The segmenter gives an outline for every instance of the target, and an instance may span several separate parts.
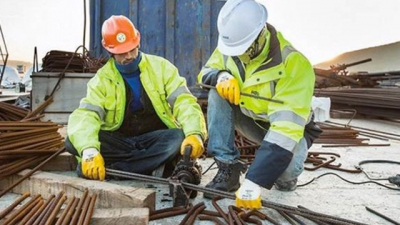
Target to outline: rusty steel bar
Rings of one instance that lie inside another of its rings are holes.
[[[400,225],[400,223],[380,213],[366,206],[365,208],[369,211],[390,222],[396,225]]]
[[[212,221],[218,225],[224,225],[226,224],[217,218],[213,216],[207,215],[200,215],[198,216],[199,220],[207,220]]]
[[[48,154],[56,152],[53,150],[6,150],[4,151],[0,151],[0,156],[8,156],[12,155],[25,156],[31,156],[33,153],[33,155]]]
[[[17,173],[22,170],[30,167],[31,166],[35,165],[46,158],[46,156],[42,157],[40,157],[36,158],[36,157],[27,162],[26,164],[18,166],[17,168],[13,168],[6,172],[1,174],[0,176],[0,180],[1,179],[7,176],[12,174]]]
[[[51,209],[52,205],[55,201],[55,198],[52,198],[52,199],[48,201],[44,209],[41,211],[40,212],[39,216],[37,217],[33,224],[33,225],[37,225],[41,224],[41,223],[44,219],[46,215],[49,211]]]
[[[23,176],[11,185],[5,189],[0,193],[0,198],[9,191],[20,183],[28,177],[30,176],[38,170],[42,168],[46,163],[57,156],[61,153],[65,151],[65,147],[62,147],[56,152],[50,156],[38,165]]]
[[[45,135],[40,135],[40,137],[32,139],[30,139],[22,141],[17,141],[12,144],[4,145],[3,144],[0,148],[0,152],[2,150],[8,150],[19,147],[30,144],[39,142],[48,140],[52,138],[57,138],[61,135],[57,134],[51,134],[53,135],[43,134]]]
[[[46,126],[53,126],[56,124],[53,122],[44,122],[40,121],[28,122],[8,121],[0,121],[0,126],[1,124],[2,129],[10,127],[12,128],[12,127],[16,128],[15,127],[19,128],[24,127],[29,127]]]
[[[30,196],[30,192],[24,192],[22,196],[21,196],[9,206],[0,213],[0,220],[2,219],[9,213],[19,204],[28,197]]]
[[[29,209],[31,209],[37,201],[39,201],[41,197],[41,195],[36,195],[32,198],[22,206],[20,208],[4,221],[4,224],[10,224],[10,225],[14,224],[25,215],[26,211],[24,210]]]
[[[35,201],[34,201],[21,211],[14,217],[14,219],[7,223],[5,221],[5,224],[13,225],[18,223],[18,221],[19,221],[28,215],[31,210],[33,210],[34,207],[42,201],[43,201],[40,196],[39,198],[35,199]]]
[[[284,103],[283,101],[270,98],[260,96],[246,93],[241,93],[243,92],[239,93],[243,96],[250,97],[252,98],[264,100],[276,103],[282,104]],[[209,85],[197,83],[196,86],[198,86],[210,89],[216,89],[216,87]]]
[[[85,189],[83,194],[78,204],[71,220],[71,223],[69,224],[76,224],[79,218],[80,213],[82,209],[82,207],[88,196],[88,189]]]
[[[62,222],[71,208],[76,198],[74,195],[70,201],[69,201],[67,205],[64,209],[57,221],[55,225],[61,225],[62,223]]]
[[[193,225],[196,218],[206,207],[205,205],[202,205],[196,209],[193,213],[194,214],[191,214],[186,224],[185,222],[185,225]]]
[[[63,128],[62,127],[61,125],[57,125],[55,126],[40,128],[32,129],[23,131],[13,132],[4,133],[0,133],[0,139],[7,138],[15,136],[21,136],[34,134],[38,133],[42,133],[58,131],[59,128]]]
[[[57,195],[54,200],[49,206],[48,210],[44,213],[44,215],[39,224],[40,225],[48,225],[47,222],[50,218],[51,215],[56,208],[58,204],[63,197],[64,195],[64,191],[60,191]]]
[[[287,215],[287,213],[281,210],[277,210],[280,215],[286,219],[286,221],[287,221],[292,225],[297,225],[295,221],[290,217]]]
[[[184,214],[189,212],[189,211],[192,207],[193,206],[189,206],[189,207],[176,210],[175,210],[168,212],[163,212],[151,215],[150,214],[149,220],[151,221],[173,216]]]
[[[156,210],[150,210],[149,214],[150,216],[155,215],[160,213],[169,212],[177,210],[185,209],[187,207],[182,206],[178,206],[176,207],[172,207]]]
[[[53,96],[51,96],[53,95],[49,96],[49,98],[44,101],[46,102],[44,102],[38,107],[33,111],[29,112],[22,120],[25,120],[38,115],[39,114],[41,114],[47,106],[51,104],[53,101]]]
[[[214,211],[208,210],[204,210],[200,213],[208,216],[218,217],[222,217],[223,216],[219,213]]]
[[[237,212],[233,207],[231,204],[229,207],[228,205],[228,211],[231,216],[233,219],[235,223],[235,224],[240,225],[242,225],[243,224],[241,220],[237,214]]]
[[[294,215],[289,213],[286,213],[286,215],[295,221],[299,224],[302,225],[306,225],[306,224]]]
[[[75,198],[70,209],[68,211],[66,216],[63,220],[61,225],[68,225],[71,223],[69,223],[75,211],[77,206],[80,201],[80,199],[79,198]]]
[[[201,202],[197,204],[192,207],[182,220],[179,224],[180,225],[185,225],[190,217],[196,210],[197,209],[201,207],[202,205],[203,207],[205,203],[203,202]]]
[[[44,203],[44,201],[45,200],[41,199],[38,204],[37,203],[27,215],[26,213],[26,216],[18,223],[22,225],[23,225],[27,224],[28,220],[41,208]]]
[[[82,208],[81,213],[80,213],[77,225],[83,225],[84,220],[87,214],[90,202],[92,198],[93,197],[89,196],[85,199],[85,201]]]
[[[90,223],[90,221],[92,217],[95,205],[95,204],[97,197],[97,193],[94,193],[92,196],[91,200],[89,204],[88,210],[85,217],[83,224],[84,225],[89,225]]]
[[[66,201],[67,197],[64,192],[65,191],[61,191],[60,193],[61,197],[60,197],[58,202],[55,202],[54,207],[49,217],[46,221],[45,225],[52,225],[57,215],[60,210],[61,207],[65,201]]]
[[[341,144],[327,145],[323,145],[321,146],[326,148],[335,147],[362,147],[360,146],[365,147],[383,147],[390,146],[390,144],[370,144],[364,143],[366,144],[361,143],[363,144]]]
[[[212,200],[212,204],[214,207],[219,213],[225,221],[225,222],[229,223],[229,219],[228,216],[221,208],[217,203],[217,201],[222,199],[222,197],[218,196],[216,198],[215,196]]]
[[[309,218],[306,216],[302,216],[310,220],[311,221],[312,221],[319,225],[329,225],[329,223],[326,223],[320,220],[316,219]],[[310,210],[300,205],[298,205],[298,208],[303,208],[301,209]]]
[[[54,199],[55,195],[51,195],[47,201],[45,202],[44,203],[34,214],[26,223],[25,225],[31,225],[37,220],[39,220],[38,222],[40,222],[40,221],[39,216],[41,219],[42,213],[44,210],[45,212],[48,206],[51,202]],[[44,213],[43,214],[44,216]]]

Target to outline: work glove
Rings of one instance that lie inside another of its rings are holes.
[[[224,71],[225,72],[221,72],[218,76],[216,88],[220,96],[226,99],[232,104],[238,105],[239,104],[240,94],[240,90],[238,81],[229,73]]]
[[[261,207],[261,190],[260,186],[251,181],[247,179],[245,179],[243,183],[239,189],[235,194],[236,196],[236,201],[235,199],[236,205],[237,207],[251,209],[260,209]]]
[[[87,148],[89,149],[85,149],[82,153],[82,160],[81,164],[82,174],[86,177],[90,179],[97,180],[104,180],[105,178],[105,171],[104,160],[100,153],[99,153],[97,149],[93,148]]]
[[[200,157],[203,153],[204,151],[204,147],[202,139],[200,136],[200,135],[195,134],[197,135],[190,135],[185,138],[181,145],[181,154],[184,155],[185,151],[185,147],[189,145],[193,148],[192,149],[190,157],[195,159]]]

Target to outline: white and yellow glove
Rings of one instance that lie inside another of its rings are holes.
[[[252,209],[260,209],[262,205],[261,204],[261,190],[260,186],[251,181],[247,179],[245,179],[243,183],[239,189],[235,194],[236,196],[236,206],[241,208]]]
[[[185,151],[185,147],[189,145],[192,146],[192,151],[190,156],[192,159],[196,159],[200,157],[203,153],[204,152],[204,148],[203,141],[200,135],[188,135],[184,140],[181,145],[181,154],[184,155]]]
[[[104,160],[100,153],[99,153],[97,149],[93,148],[89,148],[82,151],[82,160],[81,164],[82,174],[86,177],[93,180],[104,180],[105,178],[105,165]]]
[[[218,76],[216,88],[220,96],[226,99],[232,104],[238,105],[239,104],[240,94],[240,90],[238,81],[229,73],[224,71],[225,72],[221,72]]]

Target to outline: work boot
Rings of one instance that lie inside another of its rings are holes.
[[[247,169],[247,166],[241,162],[237,162],[233,164],[229,164],[223,163],[215,159],[215,161],[219,169],[213,180],[206,185],[206,189],[207,188],[215,189],[223,191],[230,192],[236,191],[239,187],[240,185],[239,181],[241,173],[245,173]],[[211,198],[216,197],[212,194],[206,193],[205,192],[203,197],[213,199]]]
[[[275,183],[275,187],[277,190],[284,191],[294,191],[296,189],[297,185],[297,178],[294,179],[289,181],[283,181],[277,180]]]

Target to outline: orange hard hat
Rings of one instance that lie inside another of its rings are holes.
[[[102,44],[105,49],[110,52],[114,54],[120,54],[128,52],[132,50],[138,46],[140,42],[140,34],[131,21],[126,17],[122,15],[118,15],[116,16],[112,16],[103,23],[102,30]]]

